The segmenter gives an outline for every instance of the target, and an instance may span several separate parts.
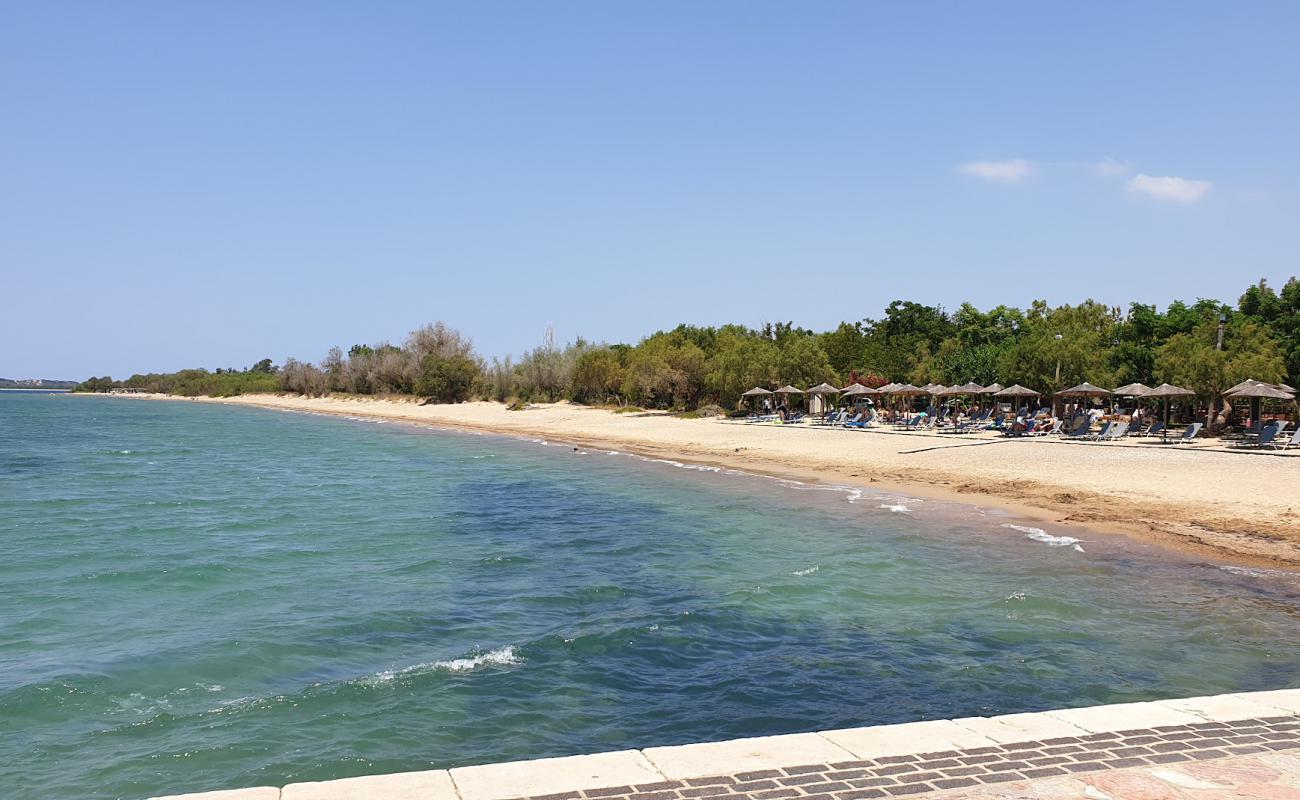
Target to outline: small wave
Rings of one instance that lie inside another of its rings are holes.
[[[721,467],[703,465],[689,464],[669,459],[655,459],[647,458],[645,460],[655,463],[667,464],[678,468],[691,470],[718,473],[722,471]]]
[[[894,513],[909,513],[910,511],[909,507],[903,504],[892,504],[884,503],[879,505],[879,508],[886,509]]]
[[[1280,579],[1290,581],[1294,581],[1300,578],[1296,573],[1283,570],[1260,568],[1245,567],[1233,565],[1218,565],[1217,569],[1231,574],[1245,577],[1265,579]]]
[[[819,571],[819,565],[815,565],[805,569],[796,570],[791,573],[792,575],[801,577],[814,574]]]
[[[1004,601],[1010,601],[1014,600],[1018,601],[1022,601],[1026,599],[1026,593],[1022,591],[1016,591],[1011,594],[1004,599]]]
[[[862,497],[862,491],[859,489],[850,489],[845,496],[848,503],[853,504]]]
[[[1004,523],[1002,527],[1019,531],[1026,534],[1026,538],[1055,547],[1067,546],[1079,552],[1085,552],[1081,545],[1081,540],[1077,538],[1068,536],[1054,536],[1039,528],[1024,526],[1008,523]]]
[[[475,650],[463,657],[422,663],[394,670],[388,670],[360,679],[358,683],[368,686],[376,686],[386,684],[400,677],[435,672],[446,672],[457,673],[466,672],[489,666],[507,666],[522,663],[516,649],[512,644],[488,652]]]

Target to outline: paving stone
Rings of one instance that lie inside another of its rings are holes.
[[[1135,730],[1137,725],[1188,725],[1203,721],[1201,717],[1155,703],[1148,702],[1121,704],[1045,712],[1050,716],[1091,732]]]
[[[540,795],[558,792],[650,783],[664,779],[640,752],[631,750],[597,754],[454,768],[450,773],[462,800],[505,800],[509,798]]]
[[[666,778],[679,779],[710,776],[722,772],[739,772],[814,764],[824,764],[855,758],[855,754],[816,734],[793,734],[777,736],[752,738],[711,743],[649,748],[643,751],[645,757]]]
[[[895,755],[953,751],[971,747],[981,747],[998,744],[991,739],[948,720],[935,720],[922,722],[822,732],[821,736],[847,750],[859,758],[877,758]]]

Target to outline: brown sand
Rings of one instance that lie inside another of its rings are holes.
[[[1115,444],[1067,443],[1056,438],[1010,439],[990,434],[968,435],[901,433],[685,419],[654,412],[621,414],[567,403],[541,405],[514,412],[500,404],[481,402],[452,405],[422,405],[407,399],[314,398],[258,395],[200,401],[410,421],[454,428],[523,435],[810,480],[869,485],[915,495],[1003,507],[1036,518],[1126,533],[1143,539],[1239,563],[1300,569],[1300,454],[1274,455],[1234,451],[1205,442],[1183,447],[1139,439]]]

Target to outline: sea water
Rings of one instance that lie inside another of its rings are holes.
[[[1290,576],[1187,559],[1119,536],[1065,530],[972,507],[843,487],[800,483],[547,442],[220,405],[44,395],[0,396],[0,796],[115,799],[841,727],[1300,685],[1300,593]]]

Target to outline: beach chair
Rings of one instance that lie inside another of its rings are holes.
[[[1070,422],[1069,427],[1061,432],[1061,436],[1065,438],[1083,438],[1088,436],[1091,426],[1091,420],[1089,416],[1084,413],[1073,418]]]
[[[1280,446],[1275,442],[1273,447],[1285,451],[1294,446],[1300,448],[1300,429],[1298,429],[1289,440],[1281,444]]]
[[[1095,441],[1115,441],[1124,437],[1130,427],[1130,423],[1121,421],[1109,424],[1108,429],[1097,436]]]
[[[927,415],[923,414],[917,414],[910,418],[900,423],[895,423],[895,430],[912,430],[916,428]]]
[[[1253,446],[1259,448],[1267,446],[1272,446],[1279,432],[1279,427],[1274,424],[1269,424],[1262,428],[1257,439],[1253,442],[1248,442],[1245,446]]]
[[[852,417],[843,421],[841,425],[845,427],[857,427],[861,422],[863,418],[863,413],[861,412]]]
[[[1044,426],[1036,428],[1033,432],[1033,435],[1038,436],[1043,436],[1059,434],[1063,425],[1063,420],[1059,419],[1055,419],[1050,427]]]
[[[1165,429],[1166,425],[1163,421],[1156,421],[1142,432],[1140,435],[1145,436],[1154,436],[1161,435]]]
[[[1190,442],[1194,440],[1203,426],[1202,422],[1195,422],[1186,427],[1181,436],[1172,443],[1177,444]]]
[[[1113,421],[1107,421],[1099,432],[1095,434],[1089,434],[1085,437],[1092,440],[1108,440],[1113,437],[1113,432],[1118,424]]]

